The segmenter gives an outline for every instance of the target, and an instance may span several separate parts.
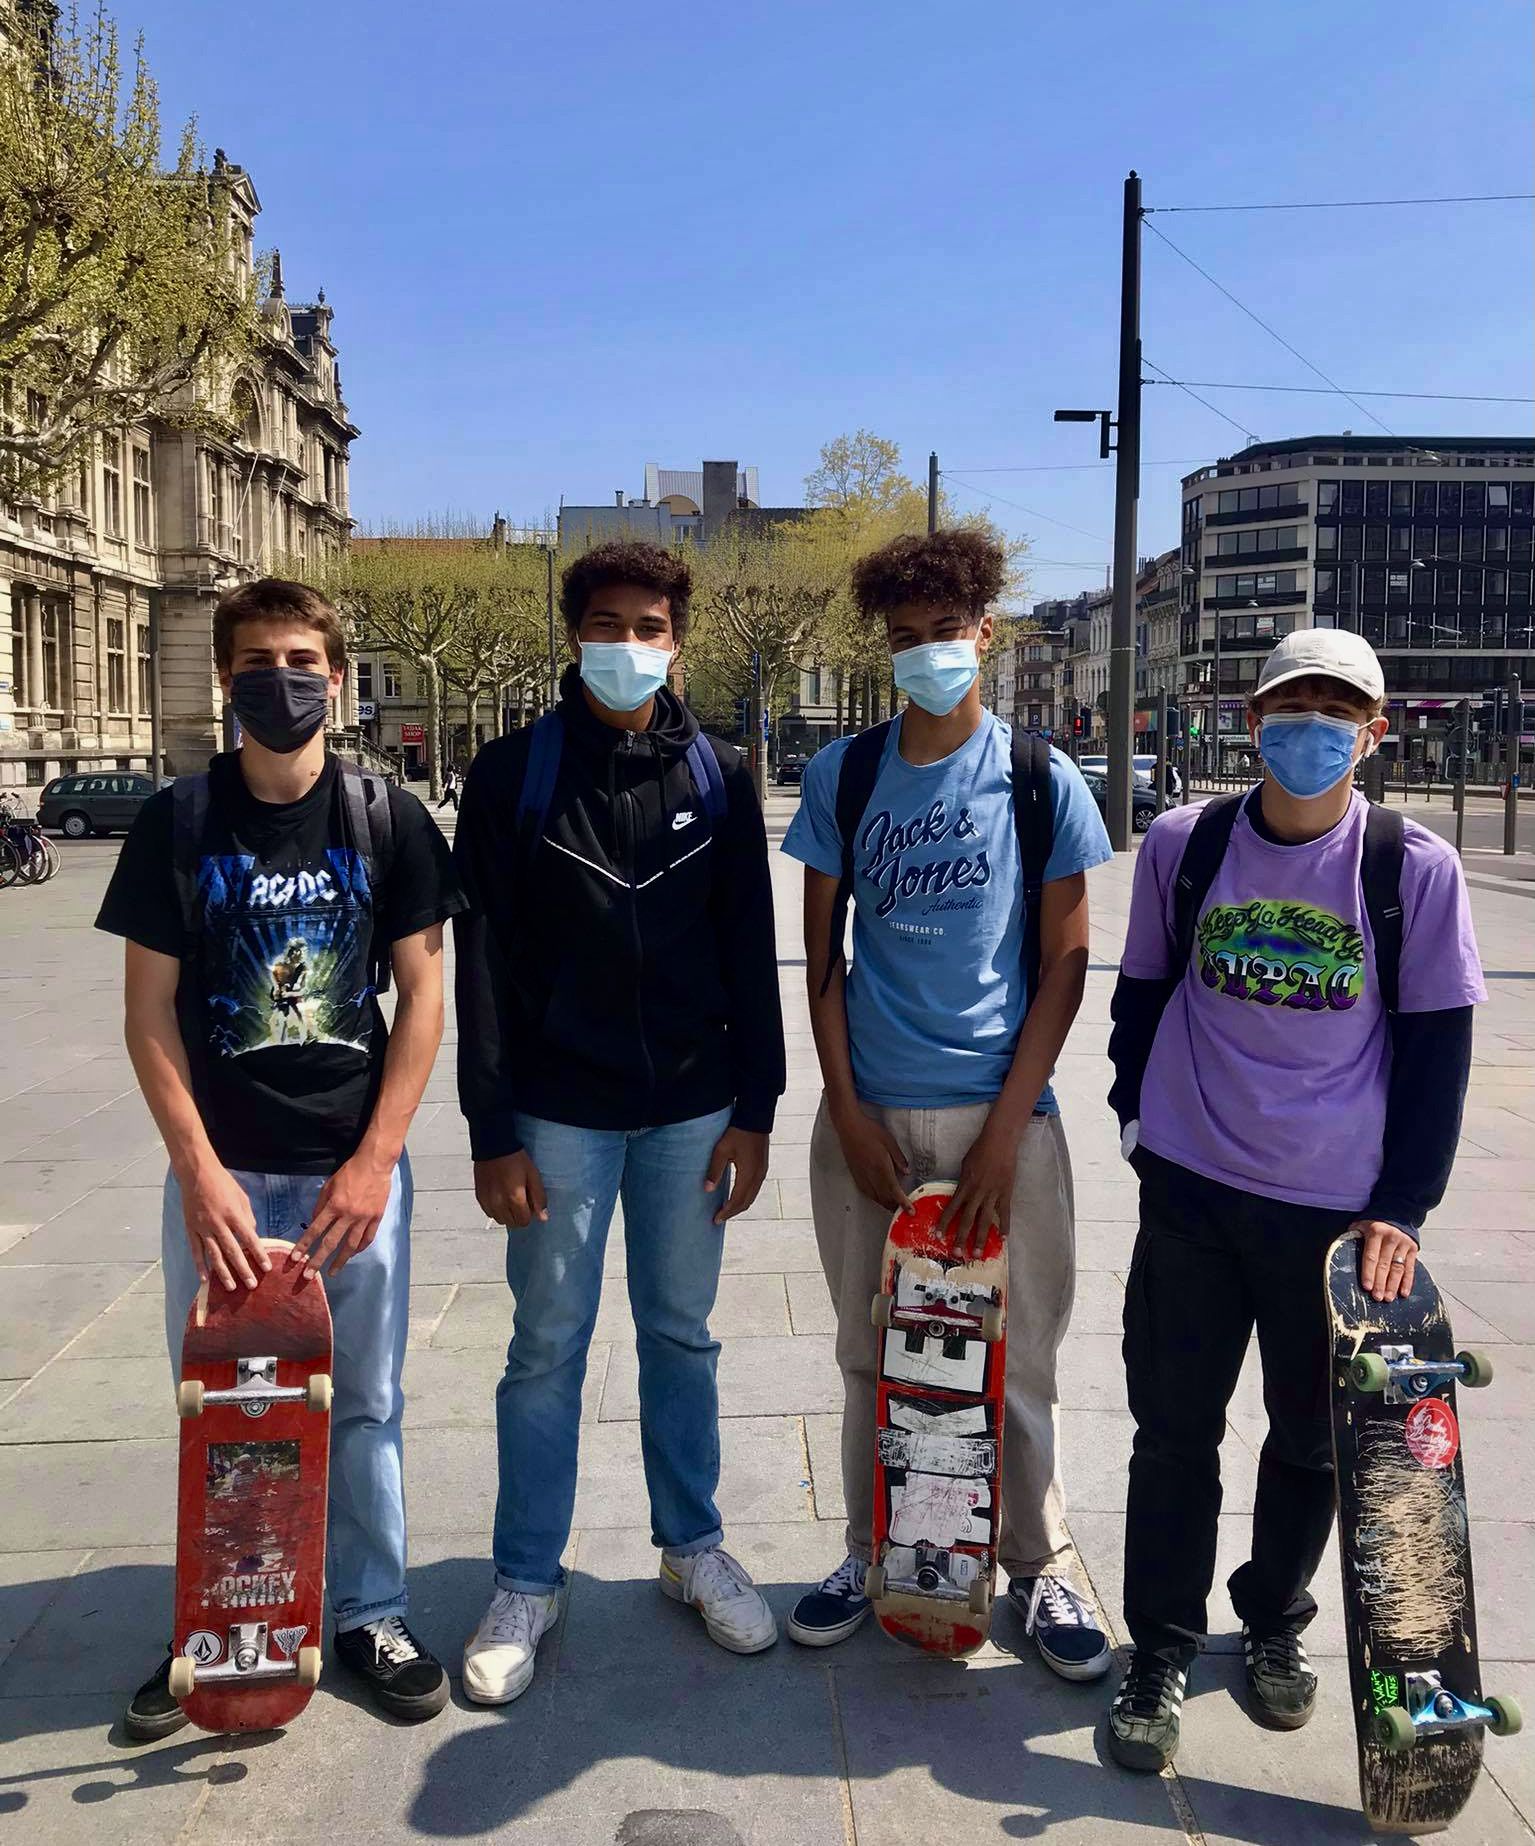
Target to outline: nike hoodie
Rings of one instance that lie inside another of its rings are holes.
[[[684,756],[699,727],[687,707],[666,688],[658,693],[650,728],[638,733],[606,725],[591,711],[575,666],[563,677],[558,715],[564,731],[559,767],[541,838],[518,840],[517,808],[529,757],[529,728],[485,745],[463,784],[454,854],[473,908],[455,920],[459,1093],[476,1161],[519,1152],[514,1111],[584,1128],[629,1130],[678,1122],[731,1107],[733,1126],[767,1133],[785,1085],[785,1057],[765,826],[751,775],[738,750],[711,738],[726,792],[727,812],[712,824]]]

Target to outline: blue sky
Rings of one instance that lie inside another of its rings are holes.
[[[1115,387],[1121,187],[1128,168],[1142,172],[1147,205],[1175,206],[1530,191],[1535,15],[1526,0],[1483,0],[1476,8],[1304,0],[1287,9],[1113,0],[1067,5],[778,0],[732,8],[486,7],[352,0],[250,9],[180,0],[114,0],[124,29],[143,28],[170,126],[196,112],[204,139],[250,170],[265,207],[257,240],[280,246],[292,299],[326,286],[354,420],[353,512],[365,522],[454,507],[535,519],[549,506],[641,492],[646,460],[688,468],[705,456],[758,464],[765,502],[796,503],[822,441],[860,424],[899,441],[914,478],[936,447],[961,505],[990,503],[998,522],[1034,541],[1034,594],[1064,594],[1101,579],[1112,527],[1112,474],[1095,461],[1094,430],[1051,423],[1056,405],[1111,406]],[[1528,203],[1361,211],[1160,216],[1152,221],[1336,381],[1356,389],[1532,394],[1532,214]],[[1320,381],[1148,234],[1142,333],[1146,356],[1181,379],[1296,384]],[[1243,444],[1238,431],[1170,387],[1146,392],[1145,458],[1140,515],[1143,552],[1174,542],[1180,473]],[[1377,427],[1341,399],[1210,391],[1211,401],[1261,437]],[[1396,434],[1528,433],[1530,407],[1365,400]]]

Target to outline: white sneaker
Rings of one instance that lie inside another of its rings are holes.
[[[702,1614],[707,1632],[715,1642],[734,1653],[751,1654],[772,1646],[777,1640],[777,1624],[767,1603],[739,1562],[718,1546],[680,1558],[663,1550],[658,1581],[662,1592],[674,1601],[688,1603]]]
[[[537,1642],[556,1623],[563,1609],[560,1589],[543,1596],[498,1589],[476,1630],[464,1647],[463,1684],[466,1696],[480,1704],[502,1704],[514,1700],[525,1691],[534,1676]]]

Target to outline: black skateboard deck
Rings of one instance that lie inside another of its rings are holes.
[[[1346,1236],[1329,1251],[1325,1287],[1332,1337],[1332,1429],[1337,1478],[1344,1612],[1362,1803],[1369,1824],[1379,1832],[1424,1833],[1447,1828],[1469,1800],[1481,1765],[1484,1729],[1501,1735],[1519,1729],[1519,1709],[1511,1698],[1483,1698],[1479,1669],[1464,1461],[1455,1387],[1490,1384],[1491,1366],[1484,1354],[1456,1352],[1445,1304],[1423,1262],[1418,1263],[1411,1295],[1378,1303],[1359,1284],[1360,1240]]]

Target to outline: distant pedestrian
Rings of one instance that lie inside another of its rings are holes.
[[[1159,816],[1140,852],[1113,1014],[1111,1100],[1140,1183],[1140,1223],[1126,1290],[1123,1346],[1135,1433],[1126,1509],[1124,1614],[1135,1653],[1110,1711],[1109,1750],[1124,1766],[1155,1772],[1175,1756],[1188,1669],[1204,1641],[1221,1503],[1219,1452],[1229,1402],[1256,1322],[1269,1427],[1261,1455],[1250,1554],[1227,1585],[1242,1627],[1249,1701],[1265,1724],[1292,1730],[1310,1719],[1318,1685],[1299,1637],[1318,1607],[1307,1589],[1328,1540],[1335,1502],[1323,1270],[1328,1245],[1349,1232],[1360,1237],[1360,1286],[1380,1302],[1411,1292],[1421,1224],[1442,1197],[1453,1163],[1471,1057],[1473,1004],[1486,998],[1459,859],[1437,836],[1362,797],[1351,774],[1386,734],[1382,666],[1361,636],[1321,628],[1288,636],[1266,660],[1247,718],[1265,777],[1253,791]]]
[[[443,777],[442,795],[437,805],[439,811],[446,806],[451,806],[456,814],[459,803],[459,794],[457,773],[450,765],[445,769]]]

